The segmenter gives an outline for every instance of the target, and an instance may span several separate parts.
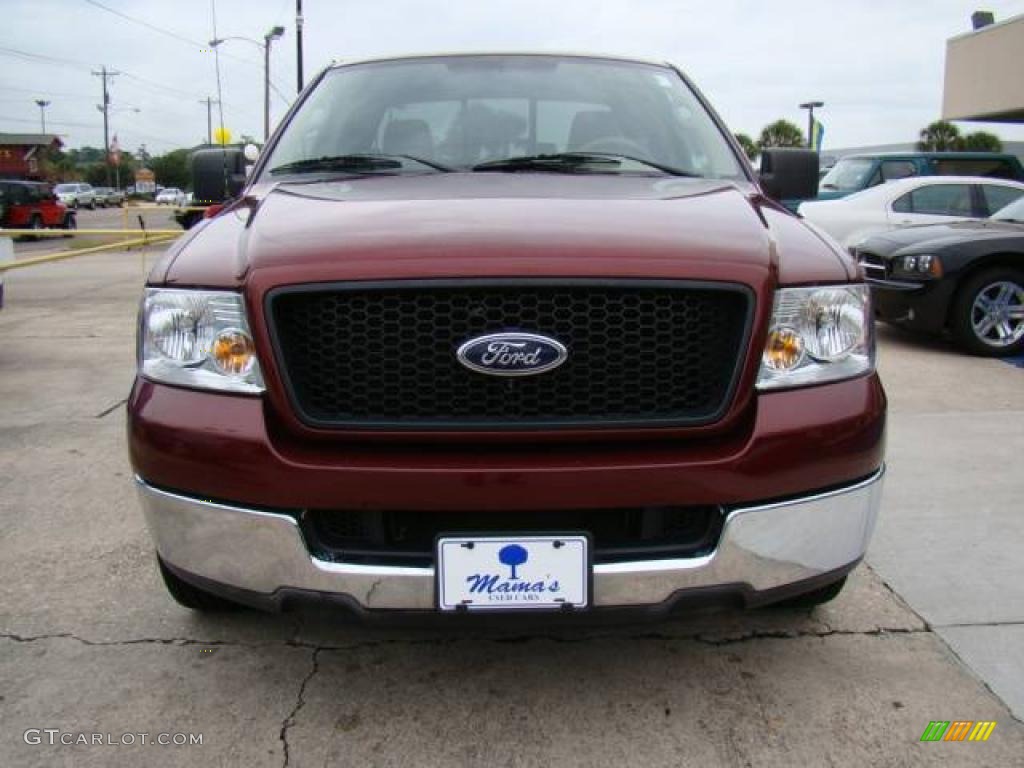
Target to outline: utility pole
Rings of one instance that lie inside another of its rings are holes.
[[[109,109],[110,99],[108,87],[108,81],[121,73],[109,70],[104,65],[100,72],[93,71],[92,75],[97,76],[102,78],[102,86],[103,100],[102,105],[96,106],[103,114],[104,144],[105,153],[104,160],[106,175],[106,185],[111,186],[110,150],[109,141]]]
[[[48,100],[44,100],[40,99],[35,101],[36,105],[39,106],[41,114],[41,133],[46,134],[45,109],[52,103]]]
[[[207,144],[212,145],[212,105],[221,103],[215,99],[208,97],[199,101],[200,104],[205,104],[207,107],[207,124],[208,128],[207,133]]]
[[[297,92],[301,92],[303,88],[303,29],[302,0],[296,0],[296,27],[297,49]]]

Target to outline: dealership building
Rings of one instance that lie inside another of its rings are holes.
[[[1024,123],[1024,14],[995,24],[992,13],[978,12],[972,16],[974,30],[947,40],[942,117],[946,120],[956,120],[1013,123]]]

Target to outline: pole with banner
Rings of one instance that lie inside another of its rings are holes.
[[[812,118],[810,142],[812,149],[820,154],[823,144],[823,139],[825,131],[823,124],[815,118]]]

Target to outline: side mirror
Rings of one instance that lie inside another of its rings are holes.
[[[238,148],[220,148],[197,150],[192,157],[192,168],[194,200],[198,204],[209,204],[220,203],[238,196],[244,186],[246,177],[244,152]]]
[[[767,196],[779,201],[795,199],[801,200],[815,198],[818,192],[819,172],[819,155],[814,150],[773,148],[763,150],[761,154],[761,164],[759,176],[762,189]]]

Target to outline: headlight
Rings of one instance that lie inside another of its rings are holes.
[[[232,292],[171,289],[147,289],[140,312],[139,337],[139,367],[141,375],[156,381],[197,388],[255,394],[265,390],[241,295]]]
[[[907,255],[895,258],[892,263],[894,275],[920,279],[921,278],[938,278],[942,276],[942,269],[941,262],[937,256],[929,254],[918,254],[916,255]]]
[[[762,390],[815,384],[857,376],[874,370],[874,338],[869,289],[864,284],[828,287],[783,288],[776,291],[771,325],[762,358],[756,387]]]

